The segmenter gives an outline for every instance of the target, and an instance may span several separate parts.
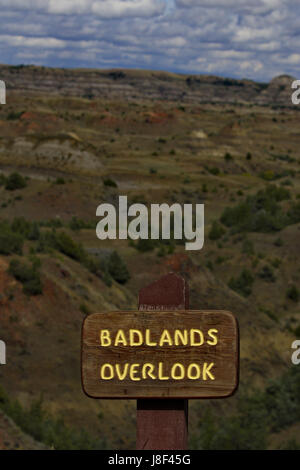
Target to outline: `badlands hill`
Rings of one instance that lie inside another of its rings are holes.
[[[29,66],[0,66],[0,78],[7,83],[7,104],[0,107],[0,338],[7,342],[7,365],[0,368],[0,447],[35,448],[36,441],[53,448],[135,448],[135,402],[91,400],[83,394],[80,381],[80,339],[82,319],[90,312],[137,308],[138,290],[169,271],[181,272],[190,284],[191,308],[230,309],[239,319],[241,336],[241,384],[237,395],[226,400],[190,401],[190,444],[194,448],[289,448],[297,446],[299,419],[299,367],[291,366],[291,342],[299,336],[300,278],[298,254],[300,250],[300,158],[299,109],[290,103],[291,77],[279,77],[266,84],[204,76],[185,76],[159,72],[124,70],[63,70]],[[200,252],[186,252],[183,245],[164,242],[140,244],[122,240],[100,242],[96,237],[96,207],[103,202],[117,203],[119,194],[126,194],[130,202],[205,203],[205,245]],[[6,424],[8,419],[25,433],[20,444],[14,439],[15,427]]]

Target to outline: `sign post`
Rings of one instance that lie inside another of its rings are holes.
[[[139,310],[131,312],[124,311],[93,314],[85,318],[82,331],[82,382],[85,393],[93,398],[137,399],[137,449],[162,450],[183,450],[187,448],[188,398],[224,398],[233,394],[238,384],[239,341],[237,321],[231,313],[226,311],[188,310],[188,285],[178,274],[171,273],[141,290],[139,294]]]
[[[139,399],[137,402],[137,431],[136,448],[146,450],[183,450],[187,449],[188,443],[188,399],[164,400],[147,400]],[[185,279],[175,274],[170,273],[159,280],[141,289],[139,293],[139,311],[166,310],[189,309],[189,292],[188,285]],[[160,432],[156,432],[159,428]]]

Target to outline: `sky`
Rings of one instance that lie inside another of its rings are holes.
[[[59,67],[118,68],[134,68],[170,71],[184,73],[208,74],[267,81],[280,74],[289,74],[300,80],[300,0],[0,0],[0,63],[13,64],[30,64]]]

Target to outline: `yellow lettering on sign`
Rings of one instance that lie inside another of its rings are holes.
[[[201,370],[199,365],[195,363],[193,363],[189,365],[187,371],[187,377],[192,380],[196,380],[200,378],[201,374]]]
[[[187,330],[183,330],[183,332],[180,330],[176,329],[174,333],[174,341],[176,346],[177,346],[181,343],[183,345],[187,345],[188,343],[188,332]]]
[[[122,346],[127,346],[127,342],[125,334],[123,330],[118,330],[115,340],[115,341],[114,345],[117,346],[120,344],[124,345]]]
[[[151,335],[150,329],[146,329],[145,336],[145,342],[147,346],[156,346],[157,344],[157,342],[151,342],[150,333]]]
[[[104,329],[106,330],[100,330],[100,342],[101,346],[109,346],[111,345],[111,341],[110,334],[109,330],[108,330]]]
[[[169,376],[164,376],[163,373],[163,363],[161,362],[159,362],[158,367],[158,376],[159,380],[169,380]]]
[[[175,380],[180,380],[184,379],[185,374],[185,370],[183,365],[179,363],[175,363],[172,367],[171,372],[171,377]],[[177,376],[176,369],[179,369],[179,372]]]
[[[153,379],[154,379],[155,381],[156,377],[153,373],[153,372],[155,368],[153,364],[149,363],[145,363],[142,368],[142,375],[143,379],[146,379],[147,377],[148,376]]]
[[[163,346],[165,342],[166,343],[170,346],[173,344],[172,339],[169,332],[165,328],[162,333],[160,339],[159,346]]]
[[[112,365],[110,364],[103,364],[100,369],[100,375],[101,379],[105,380],[109,380],[113,379],[114,375],[114,369]],[[106,374],[106,370],[110,371],[109,372],[109,375]]]
[[[138,330],[132,329],[131,328],[129,332],[130,342],[130,346],[139,346],[143,344],[143,337],[142,333]],[[136,335],[138,338],[139,339],[135,341],[134,338]]]
[[[127,363],[126,363],[123,368],[123,371],[121,371],[121,366],[120,364],[116,364],[116,371],[118,379],[121,381],[125,379],[127,375],[128,371],[129,364]]]
[[[216,335],[218,332],[218,330],[216,329],[210,329],[208,332],[209,337],[213,339],[213,341],[209,340],[208,339],[207,344],[212,345],[216,345],[218,343],[218,339]]]
[[[202,380],[216,380],[211,370],[214,366],[214,363],[210,363],[204,362],[202,370],[200,364],[192,363],[186,366],[180,363],[174,363],[170,371],[170,366],[166,366],[163,362],[160,362],[156,365],[149,363],[142,364],[138,363],[112,364],[106,363],[100,366],[100,378],[103,380],[108,380],[117,379],[121,381],[125,380],[127,376],[132,381],[146,380],[148,378],[155,380],[165,381],[170,379],[177,380],[183,380],[186,378],[192,380],[197,380],[201,378],[201,370],[202,372]]]
[[[136,375],[138,372],[137,368],[141,365],[139,364],[132,364],[130,367],[130,379],[133,381],[140,381],[141,379],[140,377],[136,377]]]
[[[207,380],[207,375],[211,380],[215,380],[215,378],[210,371],[210,370],[214,365],[214,363],[210,363],[208,367],[207,363],[204,363],[203,372],[203,380]]]
[[[204,336],[201,330],[197,329],[191,329],[190,332],[190,342],[191,346],[201,346],[204,342]],[[198,335],[200,339],[201,340],[197,342],[195,338],[195,335]]]

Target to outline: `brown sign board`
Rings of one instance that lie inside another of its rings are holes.
[[[237,321],[229,311],[186,310],[176,311],[125,311],[91,314],[85,318],[82,330],[82,382],[85,393],[92,398],[116,398],[120,399],[139,398],[218,398],[232,396],[238,385],[239,353],[239,337]]]

